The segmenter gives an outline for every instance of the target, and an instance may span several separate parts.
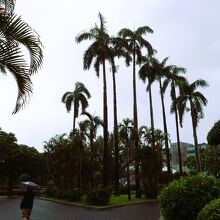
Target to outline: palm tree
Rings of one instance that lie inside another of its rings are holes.
[[[173,67],[169,74],[171,76],[164,80],[162,91],[164,94],[169,83],[170,85],[170,94],[172,101],[170,112],[175,114],[176,133],[177,139],[178,156],[179,160],[179,170],[181,177],[183,173],[182,166],[181,150],[180,145],[179,126],[178,119],[179,117],[177,108],[175,102],[176,104],[176,91],[175,87],[180,85],[180,82],[183,80],[187,80],[179,74],[184,73],[186,72],[185,68],[177,67],[178,66],[173,66]]]
[[[137,30],[133,31],[127,28],[124,28],[119,31],[118,35],[124,39],[127,43],[127,48],[128,52],[132,55],[133,63],[133,117],[135,133],[135,145],[137,150],[138,148],[138,124],[137,105],[136,84],[136,68],[135,68],[137,63],[140,64],[142,60],[141,48],[146,47],[150,56],[153,54],[153,49],[150,43],[142,37],[147,33],[153,33],[153,31],[150,27],[146,26],[142,26],[144,27],[139,27]],[[140,173],[138,163],[138,161],[136,161],[135,169],[136,187],[136,197],[141,197],[140,186]]]
[[[104,18],[100,12],[99,15],[100,24],[99,28],[97,25],[89,30],[89,32],[84,32],[80,34],[76,37],[76,42],[79,43],[83,41],[84,40],[93,40],[93,42],[91,46],[85,51],[83,59],[84,67],[85,70],[90,69],[93,60],[95,60],[94,65],[95,70],[98,77],[99,77],[100,69],[100,65],[102,65],[103,79],[103,126],[104,148],[104,154],[103,161],[104,159],[103,168],[103,185],[105,188],[108,184],[108,114],[107,97],[107,93],[106,70],[106,61],[112,62],[112,55],[110,51],[110,46],[112,42],[111,37],[108,35],[107,30],[105,24],[106,22]]]
[[[88,100],[91,96],[89,91],[87,89],[84,84],[80,82],[76,82],[75,85],[73,92],[67,92],[62,96],[62,100],[61,100],[65,105],[68,113],[69,112],[72,110],[72,106],[74,111],[73,118],[73,132],[75,129],[75,121],[79,114],[79,108],[80,104],[83,112],[88,106]]]
[[[167,79],[169,76],[169,74],[173,66],[169,65],[167,67],[166,63],[168,59],[168,57],[167,57],[160,63],[156,58],[152,58],[150,62],[151,62],[152,70],[156,76],[157,80],[158,80],[160,89],[160,93],[162,108],[163,121],[165,138],[165,145],[167,161],[167,167],[170,178],[172,174],[170,162],[170,155],[168,137],[167,124],[166,120],[166,116],[164,100],[164,94],[162,88],[162,77],[166,77]]]
[[[206,106],[208,101],[202,93],[198,91],[197,90],[198,86],[203,88],[208,86],[208,83],[204,80],[200,79],[195,81],[191,84],[187,81],[183,81],[181,84],[180,89],[180,93],[178,97],[176,102],[179,114],[180,121],[181,127],[182,125],[184,113],[190,111],[191,115],[193,132],[194,142],[195,146],[196,162],[196,168],[197,172],[201,172],[201,167],[199,155],[199,150],[197,134],[196,129],[198,125],[199,120],[203,118],[204,116],[203,110],[203,106]],[[189,108],[187,105],[189,102]]]
[[[90,175],[91,173],[90,180],[90,187],[93,188],[94,186],[94,159],[95,151],[94,144],[94,140],[96,137],[97,130],[100,125],[102,125],[102,120],[97,116],[92,115],[88,112],[84,111],[83,113],[82,111],[82,115],[85,115],[89,118],[85,120],[85,124],[86,122],[88,127],[89,132],[88,136],[90,141]]]
[[[115,57],[121,58],[119,57],[121,57],[125,58],[125,62],[127,66],[128,66],[131,59],[130,54],[123,50],[124,49],[117,44],[120,44],[121,42],[122,41],[118,38],[113,38],[112,40],[115,47],[113,48],[111,48],[112,58],[111,64],[112,68],[113,89],[113,103],[114,123],[114,140],[115,160],[115,176],[114,174],[115,180],[115,196],[118,196],[119,194],[119,155],[118,136],[118,129],[117,110],[117,100],[116,83],[116,79],[115,75],[117,71],[118,68],[117,67],[115,64]]]
[[[151,88],[152,84],[156,79],[156,74],[154,72],[150,62],[150,59],[146,59],[144,64],[142,66],[139,71],[139,75],[140,79],[142,79],[143,82],[147,82],[145,81],[148,80],[147,90],[149,93],[150,111],[151,126],[152,134],[152,139],[153,149],[155,144],[154,129],[154,120],[153,107],[152,94],[152,90]]]
[[[127,177],[127,182],[128,196],[128,200],[131,200],[131,196],[130,179],[130,165],[132,160],[131,155],[131,138],[133,130],[133,123],[131,119],[125,118],[127,119],[123,119],[122,123],[119,124],[119,132],[121,141],[124,142],[127,157],[126,165]]]
[[[27,102],[29,97],[32,92],[32,84],[30,76],[38,71],[42,65],[43,57],[42,48],[42,44],[38,35],[32,28],[19,17],[13,13],[14,1],[10,0],[5,0],[1,6],[0,13],[0,69],[3,74],[5,74],[9,71],[14,77],[17,83],[18,89],[18,94],[15,108],[13,112],[14,114],[22,108]],[[29,53],[30,57],[30,64],[27,63],[23,54],[22,50],[21,45],[26,47]]]
[[[77,184],[78,190],[81,190],[81,186],[82,166],[82,157],[83,151],[86,145],[86,140],[88,127],[89,125],[87,121],[83,121],[78,123],[79,124],[79,128],[72,131],[69,136],[70,136],[70,138],[76,146],[77,150],[77,169],[78,179]]]

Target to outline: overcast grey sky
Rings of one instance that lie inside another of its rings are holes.
[[[107,22],[107,27],[110,35],[116,35],[119,30],[126,27],[132,29],[147,25],[154,30],[154,34],[150,34],[145,37],[158,52],[157,57],[161,60],[168,56],[168,63],[187,68],[186,76],[190,82],[201,78],[207,80],[209,84],[208,88],[201,90],[208,100],[208,106],[204,108],[205,118],[201,120],[198,129],[198,136],[199,142],[206,142],[207,133],[216,121],[220,119],[218,99],[220,88],[220,33],[219,22],[220,0],[209,1],[205,0],[128,0],[113,0],[109,1],[101,0],[83,0],[79,1],[67,0],[60,1],[56,0],[17,0],[15,11],[25,21],[39,33],[44,46],[44,62],[43,67],[33,78],[33,93],[30,103],[21,111],[15,115],[11,114],[14,108],[17,95],[16,83],[9,72],[6,76],[0,75],[0,98],[1,102],[0,115],[0,127],[5,131],[15,133],[18,143],[36,147],[41,152],[43,148],[43,142],[58,134],[69,133],[72,127],[72,113],[67,113],[65,107],[61,102],[62,95],[67,91],[72,91],[77,80],[84,83],[91,93],[90,106],[88,111],[102,117],[102,76],[98,79],[93,69],[83,72],[82,62],[83,53],[92,42],[82,42],[79,46],[75,42],[75,38],[81,31],[86,30],[98,23],[98,11],[103,14]],[[120,68],[117,74],[118,102],[118,112],[119,122],[126,117],[132,118],[132,69],[127,67],[120,61]],[[137,86],[139,125],[150,125],[148,97],[146,93],[144,84],[139,79]],[[155,127],[162,129],[162,117],[158,86],[155,83],[154,92]],[[183,127],[180,131],[182,141],[193,143],[191,120],[189,113],[185,115]],[[168,126],[171,142],[176,141],[174,116],[169,114],[170,103],[169,98],[169,92],[166,94],[166,110],[168,117]],[[108,84],[109,130],[112,131],[113,123],[112,88],[112,75],[108,72]]]

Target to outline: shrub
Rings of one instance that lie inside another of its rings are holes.
[[[70,201],[80,201],[81,200],[81,196],[84,195],[79,191],[81,190],[73,189],[75,190],[70,190],[66,192],[65,193],[65,197],[64,195],[65,199],[66,199]]]
[[[214,200],[213,200],[209,203],[203,207],[198,216],[197,220],[219,220],[220,218],[220,199],[216,199]]]
[[[47,185],[47,189],[45,191],[46,195],[50,197],[57,197],[58,193],[58,191],[56,185],[53,181],[49,181]]]
[[[194,220],[201,209],[208,203],[219,195],[219,191],[215,177],[206,176],[202,176],[196,175],[198,176],[193,176],[183,177],[179,180],[176,180],[171,183],[165,188],[161,191],[160,198],[160,204],[161,212],[165,219],[166,220]]]
[[[109,203],[110,202],[111,194],[111,190],[109,188],[105,188],[99,187],[100,188],[95,188],[91,190],[91,191],[87,193],[86,200],[89,204],[96,205],[105,205]]]

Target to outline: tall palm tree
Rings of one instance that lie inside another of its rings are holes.
[[[38,71],[42,64],[43,59],[42,46],[39,35],[26,23],[18,16],[13,14],[14,4],[14,0],[5,0],[3,5],[1,5],[0,14],[0,69],[3,74],[10,72],[14,77],[16,81],[18,88],[18,94],[15,108],[13,112],[14,114],[21,109],[27,102],[29,97],[32,92],[32,84],[30,76]],[[21,45],[26,47],[29,53],[30,57],[30,65],[26,62]]]
[[[79,43],[83,41],[84,40],[93,40],[93,42],[85,52],[84,55],[83,59],[84,67],[85,70],[90,69],[93,59],[94,61],[94,67],[97,75],[99,78],[100,69],[100,65],[102,65],[103,81],[103,126],[104,148],[104,154],[103,161],[104,159],[103,168],[103,184],[105,188],[108,184],[108,114],[107,97],[107,93],[106,70],[106,61],[112,62],[112,55],[110,51],[110,46],[112,42],[111,37],[108,35],[107,30],[105,24],[106,22],[104,18],[100,12],[99,14],[100,26],[97,26],[97,24],[87,32],[84,32],[80,34],[76,37],[76,42]]]
[[[198,125],[198,122],[204,117],[203,106],[206,106],[208,101],[202,93],[196,90],[200,87],[203,88],[208,86],[208,84],[205,80],[199,79],[190,84],[188,81],[183,81],[181,84],[180,89],[180,93],[178,97],[176,102],[179,114],[181,127],[182,126],[183,118],[185,112],[189,112],[189,110],[191,114],[193,133],[195,147],[196,163],[196,168],[197,172],[201,172],[201,165],[199,156],[199,152],[198,139],[196,129]],[[186,105],[189,103],[189,106]]]
[[[145,62],[141,67],[139,71],[139,77],[143,80],[141,81],[146,82],[147,79],[148,81],[147,90],[149,93],[150,111],[151,126],[152,134],[152,141],[153,149],[155,144],[154,129],[154,119],[153,104],[152,95],[152,91],[151,87],[153,82],[156,80],[156,76],[155,72],[154,72],[150,62],[150,59],[145,59]]]
[[[114,131],[113,135],[114,139],[115,161],[115,176],[114,174],[115,182],[114,180],[115,186],[115,196],[118,196],[119,194],[119,159],[118,132],[118,128],[117,109],[117,97],[116,82],[116,78],[115,76],[118,68],[117,67],[115,64],[115,57],[119,57],[117,58],[123,57],[125,60],[126,65],[129,66],[129,64],[131,60],[129,53],[128,53],[121,47],[117,45],[121,43],[121,40],[118,38],[114,38],[112,39],[114,47],[111,48],[112,58],[111,64],[112,68],[113,89],[113,103],[114,123]]]
[[[85,115],[89,118],[85,120],[85,124],[86,122],[88,127],[89,132],[88,137],[89,137],[90,145],[90,179],[90,187],[93,188],[94,186],[94,159],[95,151],[94,144],[94,140],[96,137],[97,130],[99,126],[103,124],[101,119],[98,116],[92,115],[88,112],[85,111],[81,113],[83,114],[81,115]]]
[[[72,106],[74,111],[73,116],[73,132],[75,129],[75,121],[79,114],[79,110],[80,104],[83,112],[88,106],[88,100],[91,96],[90,93],[83,83],[79,82],[76,82],[75,85],[73,92],[68,91],[62,96],[62,100],[61,100],[65,105],[68,113],[69,112],[72,110]]]
[[[127,118],[123,119],[122,123],[119,124],[119,129],[120,139],[123,143],[124,142],[125,147],[125,151],[127,151],[126,155],[127,155],[126,167],[127,175],[127,182],[128,196],[128,200],[131,200],[131,196],[130,179],[130,165],[132,160],[131,153],[131,139],[133,131],[133,121],[130,119]]]
[[[150,27],[146,26],[142,26],[144,27],[139,27],[137,30],[133,31],[127,28],[124,28],[119,31],[118,35],[122,38],[127,41],[127,48],[128,52],[132,55],[133,63],[133,117],[135,133],[135,145],[137,150],[138,148],[138,122],[137,105],[136,84],[136,64],[140,64],[142,60],[142,57],[141,50],[143,47],[147,49],[149,55],[151,56],[153,53],[153,49],[150,43],[142,37],[147,33],[153,33],[153,31]],[[140,173],[138,163],[138,161],[136,161],[135,169],[136,187],[136,197],[141,197],[140,184]]]
[[[169,76],[169,74],[173,66],[171,65],[166,65],[166,63],[168,59],[168,57],[167,57],[161,62],[159,62],[156,58],[152,58],[151,60],[152,70],[156,76],[159,83],[160,93],[162,108],[163,121],[165,138],[165,144],[167,163],[167,169],[170,177],[170,179],[172,174],[170,162],[170,155],[168,137],[167,124],[166,120],[166,116],[164,100],[164,94],[162,88],[162,78],[164,77],[168,78]]]
[[[182,161],[180,144],[179,125],[178,119],[179,117],[177,108],[175,102],[176,104],[176,97],[177,99],[176,90],[176,89],[174,88],[179,86],[181,81],[186,80],[183,76],[181,76],[179,75],[186,72],[185,68],[174,66],[173,67],[169,74],[170,74],[170,77],[166,78],[164,81],[162,91],[164,94],[167,87],[169,83],[170,85],[170,94],[172,102],[170,112],[175,114],[176,133],[177,141],[178,154],[179,164],[179,170],[181,177],[183,173],[182,165]]]

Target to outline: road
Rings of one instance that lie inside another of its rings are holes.
[[[97,210],[89,209],[58,203],[46,201],[45,200],[35,199],[34,202],[34,207],[32,211],[31,220],[92,220],[159,220],[159,207],[158,203],[148,203],[132,205],[114,208],[103,210]],[[0,197],[0,220],[21,220],[21,211],[19,208],[21,198],[18,197],[9,199],[5,197]]]

